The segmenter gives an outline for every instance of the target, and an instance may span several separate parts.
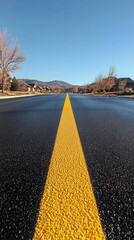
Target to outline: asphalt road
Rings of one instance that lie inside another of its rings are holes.
[[[134,99],[99,97],[91,97],[87,96],[71,95],[71,100],[79,133],[92,183],[94,190],[94,192],[101,217],[104,230],[108,239],[113,240],[130,240],[134,239],[132,222],[133,204],[133,196],[134,190],[133,186],[134,172]]]
[[[65,97],[64,93],[63,95],[50,95],[24,98],[14,99],[0,100],[0,187],[1,191],[0,196],[0,239],[14,240],[17,239],[32,239],[39,209],[40,200],[43,192],[54,144],[60,118]],[[83,149],[93,188],[102,222],[103,228],[108,240],[129,240],[133,239],[132,222],[133,173],[134,157],[134,99],[98,97],[77,95],[70,95],[72,105]]]
[[[9,240],[22,239],[26,240],[32,238],[39,208],[40,200],[44,189],[44,185],[46,178],[54,144],[61,113],[65,96],[63,95],[53,95],[49,96],[42,96],[3,100],[0,101],[0,239]]]

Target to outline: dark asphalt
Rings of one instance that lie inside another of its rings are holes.
[[[54,143],[62,109],[65,97],[65,95],[48,95],[44,96],[40,96],[14,99],[0,100],[0,240],[32,239],[41,197],[43,192]]]
[[[94,192],[101,217],[104,230],[108,240],[130,240],[134,239],[132,222],[133,204],[133,196],[134,190],[133,186],[134,172],[134,99],[117,98],[101,97],[89,96],[71,95],[71,101],[84,152],[87,164],[94,190]]]
[[[59,122],[64,101],[66,95],[48,95],[42,96],[14,99],[0,100],[0,187],[1,191],[0,196],[0,240],[11,240],[22,239],[27,240],[32,239],[40,202],[44,187]],[[130,240],[134,239],[132,235],[132,210],[133,184],[134,146],[134,99],[112,98],[75,95],[70,95],[72,105],[84,152],[95,195],[103,226],[105,232],[108,240]]]

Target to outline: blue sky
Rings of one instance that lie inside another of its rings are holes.
[[[134,79],[134,0],[21,0],[5,0],[0,2],[0,29],[6,28],[12,37],[14,41],[18,40],[21,51],[25,54],[26,58],[25,62],[22,64],[21,69],[13,73],[17,78],[23,78],[36,79],[44,81],[49,81],[57,79],[69,82],[75,84],[85,84],[94,81],[96,76],[100,73],[107,74],[110,66],[115,65],[118,77],[126,77],[128,76]]]

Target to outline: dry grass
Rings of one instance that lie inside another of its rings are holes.
[[[35,94],[39,94],[39,92],[37,93],[38,92],[26,91],[9,91],[5,90],[3,94],[1,90],[0,91],[0,96],[13,96],[24,95]]]

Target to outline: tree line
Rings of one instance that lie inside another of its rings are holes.
[[[94,83],[90,84],[89,87],[92,92],[98,92],[96,93],[104,92],[102,93],[113,91],[111,92],[117,91],[117,86],[118,84],[118,89],[121,89],[123,91],[125,90],[126,84],[127,83],[126,80],[120,81],[119,83],[117,76],[115,66],[111,66],[109,69],[108,75],[106,77],[101,74],[98,75],[95,80]]]
[[[109,69],[108,75],[106,77],[102,75],[104,74],[99,74],[96,78],[94,82],[91,86],[93,92],[109,92],[114,85],[115,87],[117,77],[116,79],[116,75],[117,76],[115,67],[113,66],[112,65]]]

